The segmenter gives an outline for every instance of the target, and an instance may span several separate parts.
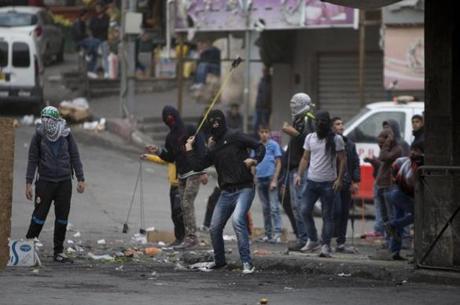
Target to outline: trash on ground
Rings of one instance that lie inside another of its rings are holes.
[[[81,237],[81,233],[79,232],[77,232],[72,236],[76,238]]]
[[[160,242],[169,243],[173,242],[175,239],[174,233],[169,231],[165,231],[151,230],[153,228],[148,228],[147,231],[147,241],[151,243],[156,243]]]
[[[29,239],[30,240],[9,240],[9,260],[7,264],[9,266],[32,266],[41,265],[40,260],[38,254],[34,245],[34,241]]]
[[[154,256],[160,253],[161,251],[161,249],[154,247],[149,247],[144,249],[144,253],[149,256]]]
[[[87,130],[100,131],[104,131],[106,128],[106,119],[104,118],[99,119],[101,120],[89,122],[84,122],[83,125],[83,129]]]
[[[73,122],[82,122],[88,119],[90,115],[89,108],[89,104],[86,98],[81,97],[73,99],[72,101],[62,101],[59,105],[59,110],[63,118],[67,119]]]
[[[337,274],[339,277],[351,277],[351,273],[342,273],[344,272]]]
[[[75,253],[76,251],[74,248],[70,247],[69,246],[66,250],[67,253]]]
[[[39,273],[39,269],[33,269],[31,272],[35,274],[38,274]]]
[[[263,249],[258,249],[254,251],[254,255],[257,256],[267,256],[271,254],[271,252],[267,250]]]
[[[97,244],[101,245],[105,245],[106,243],[105,239],[101,239],[97,241]]]
[[[124,256],[127,257],[138,257],[142,255],[143,255],[143,251],[140,250],[136,248],[129,248],[124,251]]]
[[[158,242],[158,246],[163,247],[167,245],[162,241],[159,241],[161,242]]]
[[[181,264],[180,263],[176,263],[174,270],[178,271],[187,270],[187,268]]]
[[[286,286],[285,288],[284,286],[284,290],[295,290],[293,289],[295,288]]]
[[[90,258],[94,260],[109,261],[114,261],[114,257],[111,256],[106,254],[104,255],[96,255],[90,252],[86,255]]]
[[[121,266],[115,268],[116,271],[123,271],[124,266],[123,265],[119,265]]]
[[[133,242],[142,244],[146,244],[147,242],[147,237],[145,235],[138,233],[136,233],[131,239]]]
[[[268,304],[268,299],[266,298],[261,298],[259,302],[259,304],[263,305]]]
[[[68,240],[67,243],[70,244],[74,244],[74,241],[72,240]]]
[[[225,241],[236,241],[237,239],[235,235],[223,235],[224,242]]]
[[[198,270],[204,272],[210,272],[213,270],[209,268],[211,264],[214,264],[211,262],[200,262],[189,266],[190,269],[193,270]]]
[[[81,253],[82,252],[86,251],[85,250],[85,249],[77,245],[76,244],[75,249],[76,251]]]
[[[21,118],[20,123],[21,125],[26,126],[32,126],[34,123],[34,115],[25,115]]]

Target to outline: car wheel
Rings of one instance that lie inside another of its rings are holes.
[[[56,62],[58,63],[62,63],[64,60],[64,39],[61,44],[61,46],[56,56]]]

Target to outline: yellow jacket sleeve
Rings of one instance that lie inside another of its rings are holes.
[[[177,175],[176,168],[175,164],[171,163],[168,163],[168,175],[169,183],[174,186],[177,186],[178,184],[178,180]]]
[[[166,161],[162,160],[159,156],[151,154],[146,154],[146,158],[147,160],[152,162],[155,163],[163,165],[166,165],[167,163]]]

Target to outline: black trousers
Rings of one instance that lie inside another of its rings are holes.
[[[289,185],[288,183],[285,187],[285,194],[283,199],[282,192],[280,190],[279,194],[279,199],[286,214],[287,215],[291,225],[293,231],[297,236],[297,229],[295,217],[292,210],[290,194]],[[281,187],[278,189],[281,190]]]
[[[38,238],[45,222],[52,203],[54,201],[55,211],[54,240],[54,252],[55,254],[63,252],[63,245],[65,238],[72,193],[72,183],[70,179],[69,180],[58,182],[51,182],[40,180],[36,182],[35,193],[35,198],[34,202],[35,208],[33,212],[31,222],[27,233],[26,238],[30,239],[34,238]]]
[[[170,189],[170,198],[171,212],[171,216],[174,226],[174,232],[176,240],[180,241],[184,239],[185,235],[185,227],[183,219],[183,214],[180,201],[180,195],[178,190],[178,186],[172,186],[171,184]]]
[[[205,216],[204,220],[203,225],[209,228],[210,226],[213,213],[214,210],[221,193],[221,192],[220,188],[216,186],[213,191],[211,195],[208,198]]]

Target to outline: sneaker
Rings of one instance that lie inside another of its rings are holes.
[[[281,236],[278,232],[276,235],[275,233],[271,241],[273,243],[281,243]]]
[[[65,263],[69,263],[73,264],[73,260],[65,255],[64,253],[58,253],[54,255],[54,261],[56,262]]]
[[[265,236],[261,238],[260,237],[259,241],[264,242],[271,242],[272,239],[268,236]]]
[[[196,237],[186,237],[184,241],[180,244],[174,247],[174,249],[178,250],[182,250],[189,249],[196,247],[198,245],[198,241]]]
[[[210,228],[208,226],[202,225],[199,227],[199,231],[205,232],[209,232],[210,230]]]
[[[243,263],[243,269],[242,273],[245,274],[250,274],[254,272],[255,271],[255,267],[250,263],[247,262]]]
[[[295,252],[301,251],[301,249],[305,247],[307,243],[305,243],[297,241],[298,242],[296,242],[292,244],[288,245],[288,250],[291,251],[297,251]]]
[[[180,240],[176,239],[176,240],[169,244],[168,247],[174,247],[178,246],[183,243],[183,240]]]
[[[328,258],[332,257],[331,252],[330,246],[325,244],[326,245],[322,245],[320,255],[319,253],[319,257]]]
[[[312,252],[320,248],[320,246],[319,242],[315,241],[308,240],[307,244],[299,250],[302,252]]]
[[[227,265],[227,263],[226,262],[218,264],[214,263],[216,262],[213,262],[209,263],[206,267],[206,269],[211,270],[218,270],[226,267]]]
[[[335,249],[336,252],[339,253],[346,253],[353,254],[357,252],[355,248],[353,247],[348,247],[344,245],[346,244],[338,244]]]

